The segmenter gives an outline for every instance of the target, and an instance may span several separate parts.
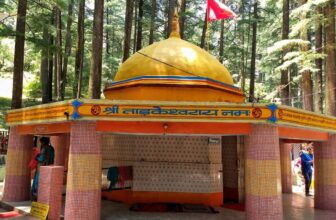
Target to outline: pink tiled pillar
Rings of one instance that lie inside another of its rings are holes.
[[[283,211],[281,189],[280,156],[278,130],[276,126],[270,125],[253,124],[250,135],[246,137],[245,146],[245,153],[246,161],[245,165],[246,197],[246,218],[253,220],[260,219],[267,220],[265,219],[279,220],[283,218]]]
[[[56,220],[60,219],[62,202],[63,179],[64,166],[41,166],[40,171],[38,191],[38,202],[49,205],[48,220]]]
[[[68,148],[69,150],[70,139],[70,135],[66,134],[62,134],[64,135],[54,136],[52,136],[51,139],[51,143],[55,150],[55,160],[54,165],[59,166],[64,166],[65,164],[65,158],[67,151]]]
[[[21,201],[25,201],[30,199],[30,186],[31,174],[28,165],[31,158],[32,151],[33,145],[33,137],[29,135],[18,135],[16,127],[11,127],[10,132],[9,139],[9,143],[6,161],[6,172],[4,190],[3,200],[13,202]]]
[[[281,174],[282,192],[285,193],[292,193],[292,177],[291,158],[291,153],[292,145],[293,144],[280,142],[280,149],[281,169]]]
[[[315,171],[314,169],[315,175],[315,196],[314,200],[315,204],[315,208],[321,209],[332,210],[336,211],[336,170],[335,172],[336,164],[336,135],[329,135],[329,141],[318,144],[314,144],[314,165]]]
[[[67,182],[67,189],[65,213],[65,219],[70,220],[74,219],[89,220],[96,220],[100,219],[101,197],[101,186],[102,164],[101,146],[100,141],[100,136],[96,131],[96,122],[73,122],[71,131],[69,160]]]

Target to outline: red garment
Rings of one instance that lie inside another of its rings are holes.
[[[33,148],[32,157],[28,165],[31,170],[33,170],[37,168],[38,162],[36,159],[36,158],[40,152],[38,148],[36,147]]]
[[[236,14],[227,6],[218,0],[208,0],[207,3],[207,21],[212,21],[216,20],[232,18],[236,17]]]

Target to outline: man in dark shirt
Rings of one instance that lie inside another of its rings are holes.
[[[312,174],[313,156],[313,151],[312,147],[308,146],[307,151],[302,151],[301,156],[300,154],[301,160],[301,165],[302,173],[304,177],[305,181],[305,190],[306,196],[311,196],[311,194],[309,194],[309,191],[312,179]]]

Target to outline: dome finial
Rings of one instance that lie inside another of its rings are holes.
[[[172,38],[170,37],[175,37],[180,38],[180,33],[179,18],[178,13],[176,8],[175,10],[171,28],[172,29],[169,37]]]

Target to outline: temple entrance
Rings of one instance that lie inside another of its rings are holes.
[[[224,207],[236,209],[243,209],[245,196],[244,173],[245,160],[244,157],[244,136],[222,136],[222,151],[223,185],[223,195]]]
[[[103,197],[108,200],[117,201],[129,204],[140,203],[170,203],[193,204],[202,204],[208,206],[219,206],[223,204],[222,181],[222,176],[220,170],[222,169],[221,152],[221,137],[195,136],[145,135],[128,135],[103,133],[102,138],[103,183]],[[128,176],[130,167],[132,170],[132,177]]]

